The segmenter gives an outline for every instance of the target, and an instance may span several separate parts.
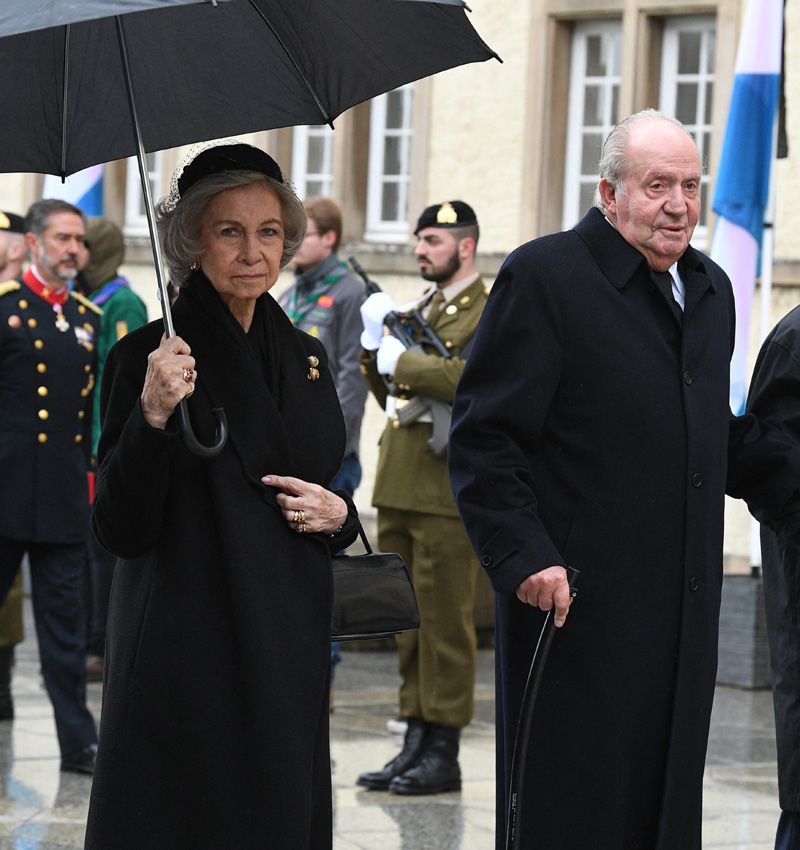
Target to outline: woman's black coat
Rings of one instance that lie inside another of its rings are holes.
[[[112,593],[100,742],[87,826],[86,850],[325,850],[331,846],[331,798],[328,729],[328,696],[331,577],[328,541],[292,531],[276,507],[274,490],[259,481],[267,473],[291,475],[324,485],[340,466],[344,443],[343,421],[322,345],[294,329],[269,294],[258,300],[254,322],[261,322],[267,342],[271,393],[243,332],[206,280],[199,276],[180,296],[174,308],[175,331],[188,342],[197,361],[197,388],[188,405],[200,441],[209,444],[213,437],[212,407],[224,406],[230,429],[229,443],[219,456],[209,460],[190,455],[171,421],[163,432],[146,424],[139,401],[149,352],[157,347],[163,330],[155,322],[129,335],[111,351],[103,377],[104,423],[93,525],[103,545],[119,556]],[[311,381],[309,357],[319,358],[319,379]],[[336,549],[350,541],[339,536]]]
[[[594,209],[574,230],[529,242],[507,258],[493,288],[456,396],[449,452],[452,484],[468,533],[497,593],[498,847],[504,847],[505,791],[521,695],[544,615],[517,600],[513,590],[530,574],[559,563],[580,569],[579,592],[564,628],[556,634],[539,696],[527,764],[526,806],[522,815],[523,847],[561,850],[700,850],[703,761],[715,682],[725,491],[761,498],[771,509],[788,501],[798,479],[774,483],[756,446],[766,447],[755,421],[731,417],[728,404],[728,366],[733,344],[734,312],[730,282],[718,267],[689,247],[679,266],[687,291],[683,315],[652,282],[644,258]]]

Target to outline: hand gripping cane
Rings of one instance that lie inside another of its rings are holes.
[[[539,689],[545,664],[555,632],[554,610],[549,610],[547,614],[534,652],[523,696],[512,756],[511,775],[508,792],[508,805],[505,850],[521,850],[521,818],[526,761],[535,704]],[[578,594],[575,586],[579,571],[568,566],[570,594],[573,598]]]

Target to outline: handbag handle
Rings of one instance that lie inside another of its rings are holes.
[[[361,523],[360,518],[358,518],[358,528],[359,534],[366,551],[366,554],[370,555],[374,553]]]

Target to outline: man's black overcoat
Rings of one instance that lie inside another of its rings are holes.
[[[156,348],[163,330],[156,322],[130,334],[111,350],[103,381],[104,421],[94,521],[101,542],[118,556],[109,617],[107,666],[98,757],[87,827],[87,850],[257,850],[327,850],[331,845],[331,797],[328,732],[328,697],[331,578],[328,543],[291,530],[275,505],[275,491],[259,482],[265,473],[288,474],[321,484],[330,480],[342,462],[344,423],[322,345],[295,329],[269,294],[258,300],[255,319],[265,331],[267,362],[257,362],[243,332],[206,280],[199,277],[177,300],[174,311],[175,331],[188,342],[197,361],[198,383],[188,407],[201,443],[212,443],[211,408],[223,405],[231,428],[228,444],[218,457],[208,460],[190,454],[171,423],[163,432],[147,425],[139,404],[148,353]],[[318,380],[311,380],[309,357],[319,358]],[[265,371],[273,377],[268,391]]]
[[[777,747],[780,805],[783,810],[800,812],[800,537],[785,534],[782,528],[773,529],[762,524],[761,537],[764,588],[772,675]],[[759,419],[773,423],[800,443],[800,307],[796,307],[780,321],[763,343],[752,377],[747,406]]]
[[[728,367],[733,345],[734,308],[730,282],[718,267],[690,247],[679,264],[687,292],[684,317],[651,281],[644,258],[595,209],[574,230],[529,242],[509,255],[496,280],[456,397],[449,452],[452,484],[466,528],[497,593],[498,847],[503,847],[505,790],[521,696],[543,614],[517,601],[513,591],[529,574],[559,563],[580,569],[579,594],[563,630],[556,635],[540,692],[529,753],[523,847],[543,850],[696,850],[700,848],[702,775],[715,678],[722,563],[723,508],[729,453],[734,460],[729,490],[763,496],[749,446],[759,433],[753,420],[732,418],[728,405]],[[775,505],[786,503],[794,487],[787,481],[784,490],[770,492]]]

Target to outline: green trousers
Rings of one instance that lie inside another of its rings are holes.
[[[420,629],[397,636],[401,682],[399,698],[401,716],[418,718],[430,723],[461,728],[469,724],[473,715],[476,660],[476,640],[473,614],[478,563],[460,519],[395,509],[378,508],[378,534],[380,551],[400,553],[410,570],[420,610]]]

